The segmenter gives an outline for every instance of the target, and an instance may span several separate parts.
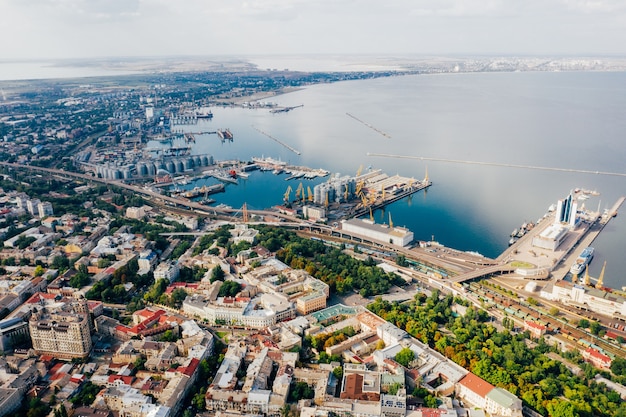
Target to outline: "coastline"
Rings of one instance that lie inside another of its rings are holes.
[[[305,87],[285,87],[277,90],[269,91],[258,92],[250,95],[238,97],[226,98],[220,98],[216,100],[218,105],[241,105],[246,102],[256,102],[262,100],[266,100],[270,98],[291,93],[305,89]]]

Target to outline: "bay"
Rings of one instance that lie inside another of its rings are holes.
[[[429,190],[392,204],[375,215],[378,222],[387,221],[390,212],[395,224],[409,227],[420,241],[433,239],[455,249],[476,251],[494,258],[506,248],[511,231],[527,221],[535,221],[547,211],[548,206],[578,187],[602,193],[584,203],[591,209],[610,207],[626,190],[625,177],[461,164],[367,156],[376,153],[539,166],[596,171],[624,172],[626,119],[622,116],[626,103],[626,73],[610,72],[503,73],[417,75],[317,85],[270,99],[282,106],[304,106],[286,113],[272,114],[266,109],[245,109],[234,107],[214,107],[212,120],[184,127],[188,132],[230,127],[235,136],[235,141],[222,143],[213,135],[198,136],[192,153],[210,153],[217,159],[249,159],[253,156],[271,156],[293,164],[324,168],[336,173],[354,175],[360,166],[378,168],[387,173],[422,179],[427,171],[433,185]],[[239,207],[245,202],[256,208],[280,204],[288,184],[295,189],[298,183],[258,171],[237,186],[228,186],[226,193],[213,196],[219,202]],[[614,287],[626,286],[626,258],[621,255],[626,238],[624,215],[614,218],[595,243],[596,255],[590,267],[591,276],[598,276],[603,263],[607,261],[605,284]],[[298,156],[255,130],[266,132],[302,152]],[[390,137],[386,136],[346,115],[351,114]]]

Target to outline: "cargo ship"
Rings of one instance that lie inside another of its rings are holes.
[[[594,247],[586,247],[583,251],[573,264],[570,270],[571,274],[579,275],[591,261],[593,259],[594,251]]]

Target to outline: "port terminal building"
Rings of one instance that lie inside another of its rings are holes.
[[[349,233],[353,233],[383,242],[403,247],[409,246],[414,241],[414,233],[405,227],[390,226],[386,224],[377,224],[368,219],[350,219],[342,221],[342,230]]]
[[[554,251],[558,248],[565,239],[568,233],[576,228],[579,220],[577,203],[572,192],[564,199],[557,201],[554,223],[545,228],[539,235],[533,238],[532,246],[543,249]]]

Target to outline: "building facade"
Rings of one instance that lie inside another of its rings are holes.
[[[86,358],[89,356],[92,346],[90,333],[88,316],[85,314],[79,314],[62,312],[48,315],[40,313],[36,313],[31,316],[29,323],[30,334],[33,348],[37,354],[48,354],[61,359]]]

